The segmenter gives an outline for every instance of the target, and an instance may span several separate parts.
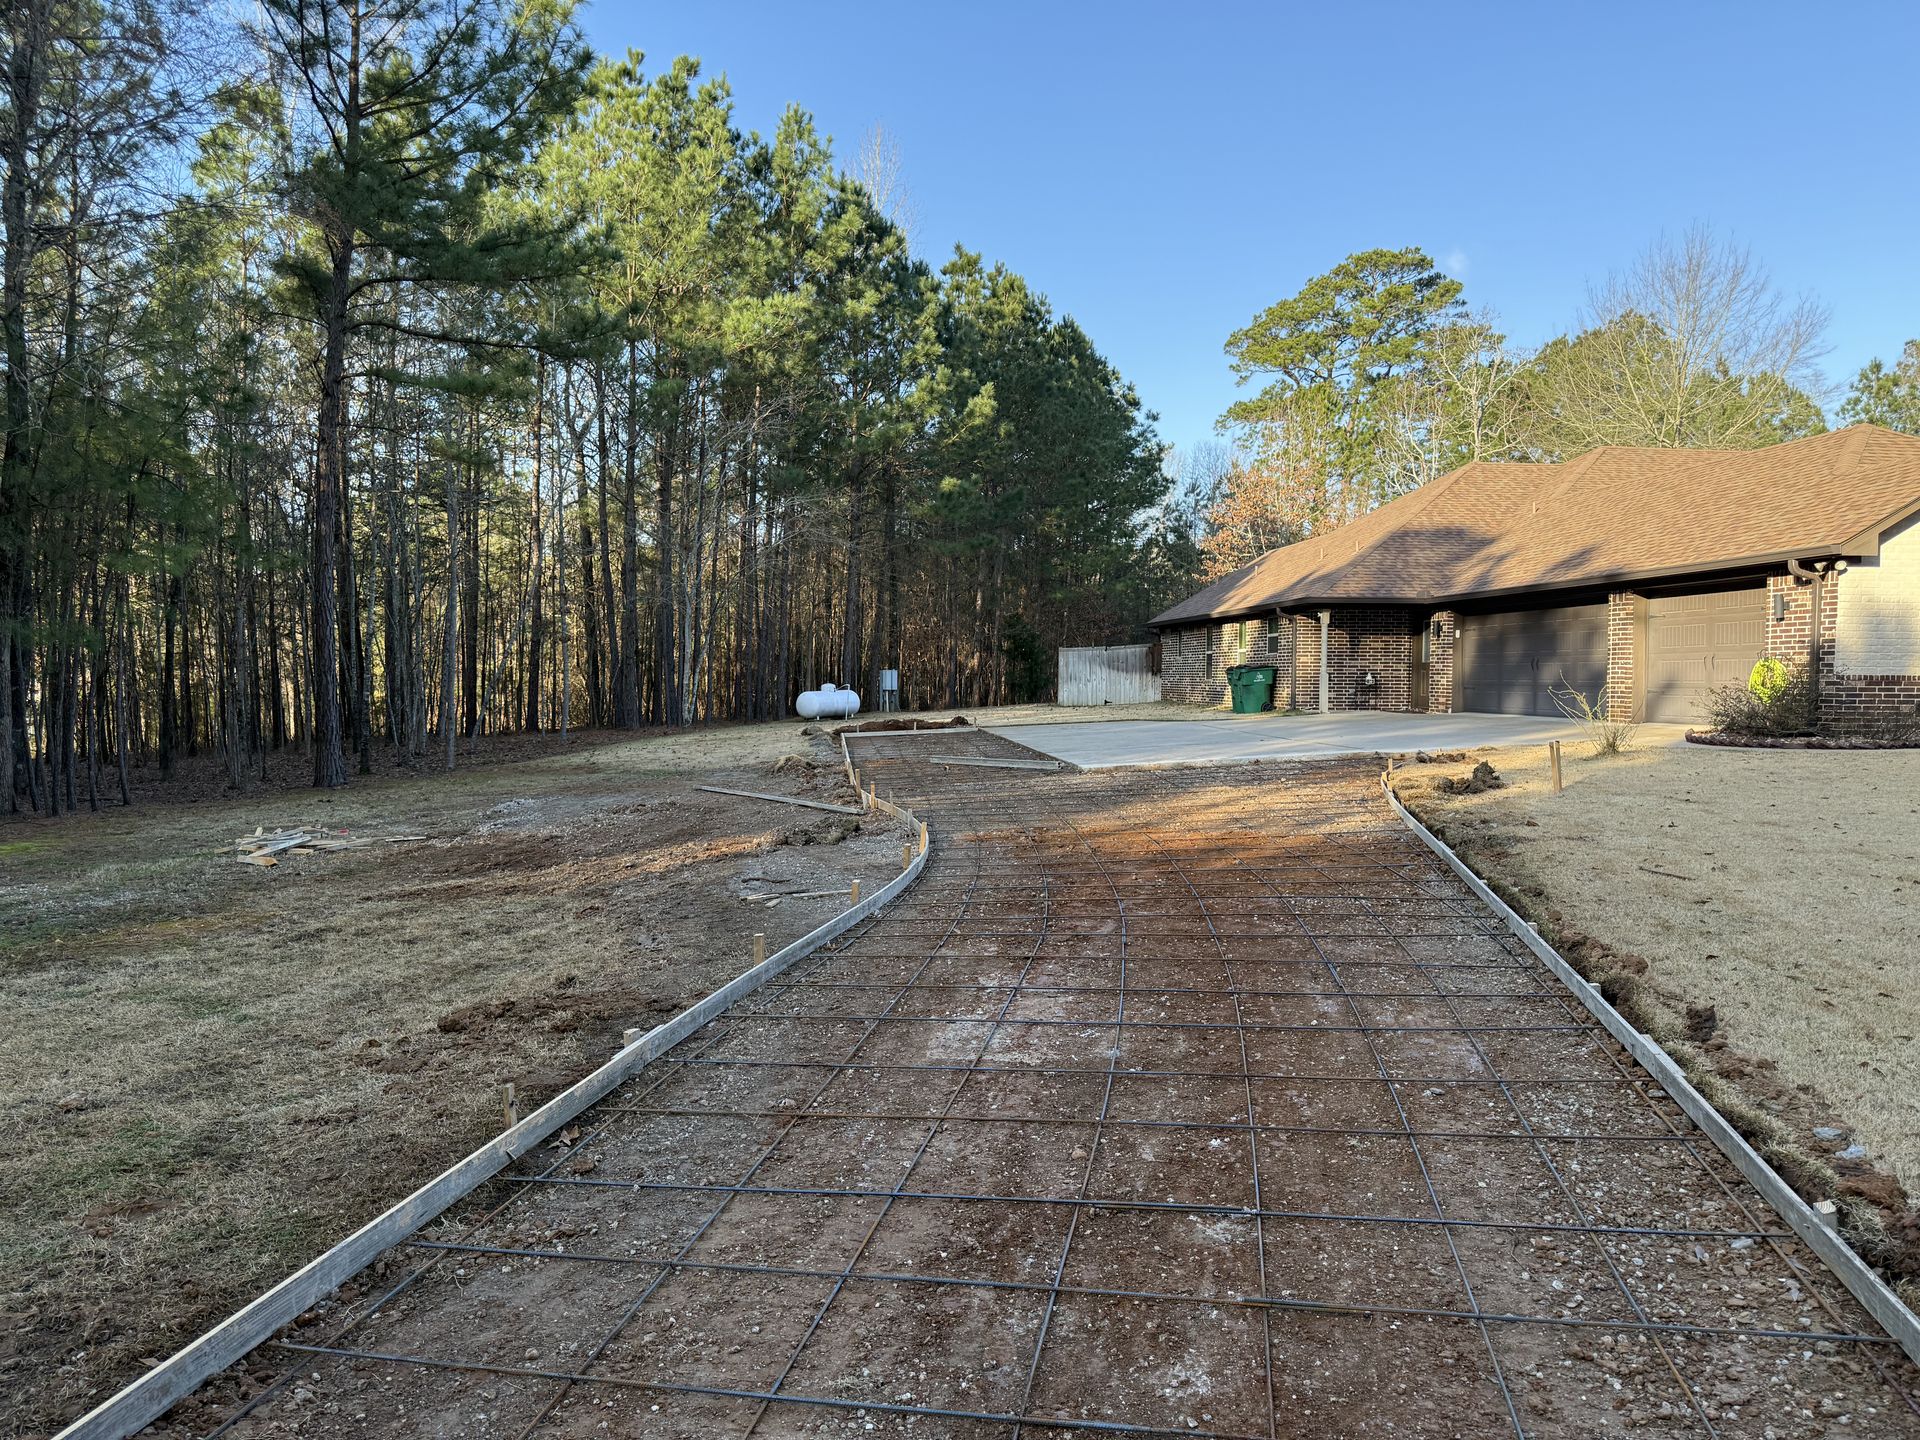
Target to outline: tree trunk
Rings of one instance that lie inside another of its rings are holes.
[[[460,600],[459,544],[461,520],[459,513],[459,476],[461,464],[448,462],[446,478],[448,564],[440,694],[440,729],[444,746],[445,769],[454,770],[456,749],[455,728],[455,690]]]
[[[354,247],[352,234],[334,236],[325,330],[312,523],[310,681],[313,711],[313,784],[320,788],[336,788],[347,784],[341,709],[336,540],[345,480],[346,443],[345,424],[346,391],[345,370]]]
[[[532,474],[531,565],[531,605],[529,620],[527,664],[524,679],[524,729],[529,732],[540,731],[540,686],[544,622],[542,589],[544,577],[544,527],[542,481],[543,446],[542,442],[545,390],[544,356],[536,360],[531,437],[533,468]]]

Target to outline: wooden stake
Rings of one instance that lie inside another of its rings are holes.
[[[506,1082],[502,1088],[502,1110],[507,1128],[511,1128],[519,1123],[519,1117],[514,1082]]]
[[[645,1032],[638,1028],[628,1028],[623,1031],[622,1049],[628,1047],[635,1043]]]
[[[919,826],[919,847],[922,854],[926,853],[928,846],[928,828],[926,822],[921,822]]]
[[[851,885],[850,898],[850,906],[857,906],[860,901],[860,881],[854,880]]]
[[[1563,789],[1561,742],[1556,741],[1549,744],[1552,794],[1561,794]]]
[[[902,848],[902,870],[911,869],[913,850],[912,842],[906,842]]]
[[[764,933],[755,932],[752,937],[753,947],[753,959],[755,966],[765,962],[766,955],[766,942]]]

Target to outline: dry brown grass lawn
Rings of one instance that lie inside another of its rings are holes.
[[[1836,1141],[1805,1134],[1809,1150],[1830,1155],[1857,1136],[1875,1162],[1920,1194],[1920,798],[1920,751],[1836,752],[1744,750],[1681,745],[1639,749],[1609,760],[1567,755],[1565,792],[1551,796],[1544,747],[1488,753],[1509,787],[1473,795],[1437,795],[1423,774],[1465,772],[1466,764],[1412,768],[1401,779],[1401,794],[1483,874],[1520,892],[1540,914],[1556,912],[1570,928],[1647,961],[1646,980],[1675,1006],[1714,1007],[1717,1041],[1749,1061],[1772,1061],[1779,1078],[1802,1095],[1802,1119],[1823,1110],[1850,1134]]]
[[[848,817],[696,792],[697,782],[829,797],[838,789],[837,751],[786,723],[611,742],[590,736],[576,749],[429,776],[361,781],[336,794],[280,790],[47,821],[0,822],[0,1095],[0,1436],[46,1433],[405,1193],[500,1128],[500,1085],[514,1081],[525,1108],[604,1061],[626,1027],[656,1023],[750,964],[752,931],[777,948],[842,908],[837,898],[753,904],[742,895],[875,885],[899,869],[901,834],[884,822],[847,837]],[[370,833],[427,833],[426,844],[291,858],[271,871],[236,864],[228,842],[260,825],[318,824]],[[771,765],[810,747],[822,764],[811,777]]]

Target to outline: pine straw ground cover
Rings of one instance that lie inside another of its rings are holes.
[[[890,823],[696,792],[696,783],[845,800],[835,747],[790,722],[673,735],[489,742],[452,774],[374,777],[327,796],[299,787],[296,755],[285,781],[235,796],[205,758],[169,787],[141,786],[142,805],[48,822],[0,819],[0,1095],[0,1436],[45,1435],[498,1131],[503,1083],[514,1082],[523,1113],[607,1058],[626,1027],[654,1025],[747,966],[753,931],[775,949],[837,912],[852,878],[871,888],[898,871],[903,833]],[[272,870],[237,864],[231,842],[262,824],[428,835],[427,843],[291,857]],[[834,891],[769,907],[744,895]]]
[[[1902,1191],[1920,1189],[1920,753],[1760,751],[1649,745],[1612,758],[1588,758],[1568,745],[1563,794],[1551,795],[1545,746],[1482,752],[1508,784],[1476,794],[1444,794],[1437,781],[1469,769],[1469,762],[1408,767],[1396,783],[1405,802],[1597,982],[1613,1001],[1675,1054],[1721,1107],[1808,1198],[1838,1198],[1855,1243],[1899,1284],[1910,1304],[1920,1297],[1920,1221]]]

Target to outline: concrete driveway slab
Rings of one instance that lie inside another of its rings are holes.
[[[1259,760],[1291,760],[1359,754],[1384,754],[1582,741],[1579,726],[1563,718],[1481,714],[1399,714],[1383,712],[1350,712],[1324,715],[1263,715],[1188,721],[1111,721],[990,727],[991,732],[1087,770],[1213,764]],[[1637,744],[1677,743],[1684,737],[1684,726],[1648,725],[1640,728]]]

